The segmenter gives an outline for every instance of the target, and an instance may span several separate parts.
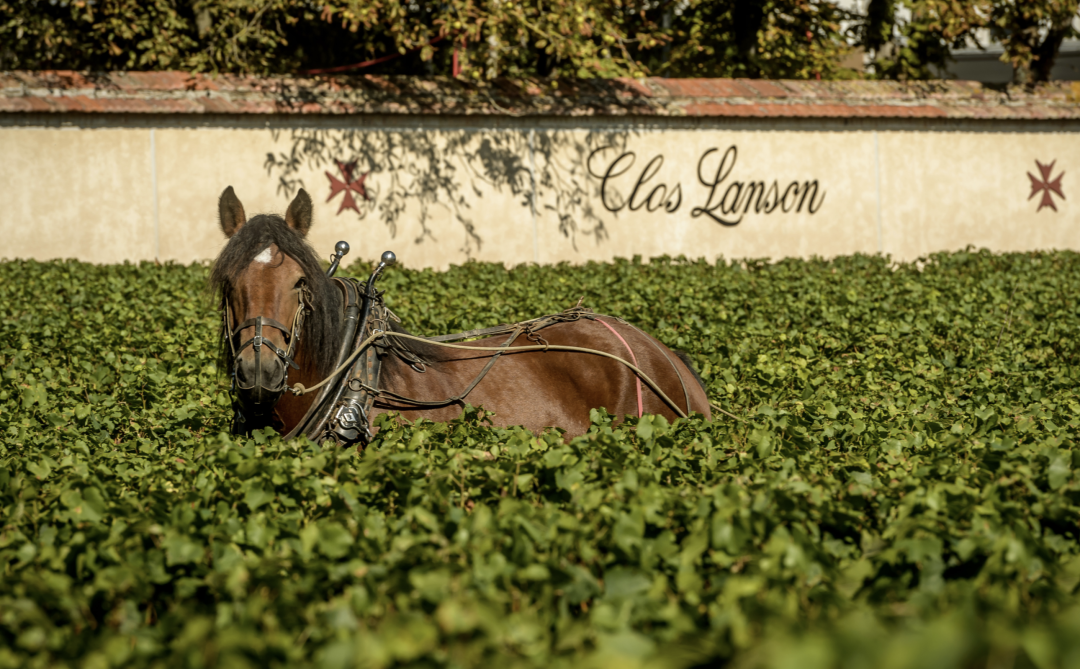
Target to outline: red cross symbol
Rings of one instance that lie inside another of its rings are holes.
[[[356,167],[356,161],[345,163],[335,160],[336,164],[344,177],[344,181],[338,179],[328,171],[325,172],[330,181],[331,192],[326,202],[332,200],[340,191],[345,193],[340,207],[337,213],[339,214],[346,209],[354,209],[359,215],[360,211],[351,191],[359,193],[366,201],[370,200],[364,186],[364,182],[369,173],[364,173],[358,179],[353,180],[353,172]]]
[[[1056,212],[1057,208],[1050,193],[1056,194],[1064,200],[1065,196],[1062,191],[1061,182],[1064,172],[1058,175],[1056,179],[1050,182],[1050,176],[1056,160],[1045,166],[1036,160],[1036,164],[1041,175],[1041,180],[1028,172],[1032,190],[1028,200],[1032,200],[1041,190],[1042,196],[1037,212],[1048,206]]]

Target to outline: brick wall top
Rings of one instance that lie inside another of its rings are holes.
[[[910,118],[1036,120],[1080,119],[1080,86],[1056,82],[1031,91],[1016,89],[1001,91],[966,81],[911,82],[708,79],[521,80],[497,80],[479,83],[442,77],[395,77],[364,75],[301,77],[259,77],[178,72],[122,72],[105,73],[0,71],[0,113],[255,114],[420,114],[514,116],[531,115],[566,116],[659,116],[787,118]]]

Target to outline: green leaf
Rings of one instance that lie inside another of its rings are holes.
[[[532,564],[518,572],[518,577],[523,580],[528,581],[545,581],[550,579],[551,574],[547,567],[541,564]]]
[[[1065,453],[1059,453],[1051,459],[1048,469],[1048,481],[1051,489],[1056,490],[1062,487],[1069,480],[1071,473],[1071,454]]]
[[[652,584],[651,579],[640,571],[620,567],[606,571],[604,575],[604,595],[606,599],[618,601],[619,600],[633,598],[649,590]]]
[[[331,521],[327,522],[320,522],[318,528],[318,538],[316,544],[320,552],[332,559],[340,558],[347,554],[354,541],[353,536],[339,523]]]
[[[249,488],[244,498],[244,502],[252,511],[256,511],[261,506],[273,500],[275,496],[273,492],[265,490],[258,483]]]
[[[750,443],[754,445],[756,454],[758,458],[764,458],[768,456],[772,453],[774,445],[773,440],[770,434],[761,430],[756,429],[751,431],[749,439]]]
[[[202,544],[185,535],[177,534],[171,534],[165,538],[163,543],[166,553],[166,561],[169,566],[191,563],[201,561],[205,553],[205,549]]]

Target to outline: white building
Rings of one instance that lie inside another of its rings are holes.
[[[978,40],[981,46],[973,44],[968,48],[952,51],[952,59],[941,74],[943,78],[978,81],[990,84],[1006,84],[1012,80],[1012,66],[1002,60],[1004,50],[998,41],[993,38],[988,30],[979,35]],[[1051,78],[1055,80],[1073,81],[1080,80],[1080,40],[1073,39],[1063,43],[1051,72]],[[865,13],[869,0],[836,0],[836,4],[845,9],[862,14]],[[907,18],[905,9],[901,9],[898,18],[902,21]],[[1080,20],[1075,23],[1080,27]]]

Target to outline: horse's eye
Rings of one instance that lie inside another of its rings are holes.
[[[302,289],[306,282],[306,278],[302,277],[296,282],[296,283],[294,287],[296,289]]]

